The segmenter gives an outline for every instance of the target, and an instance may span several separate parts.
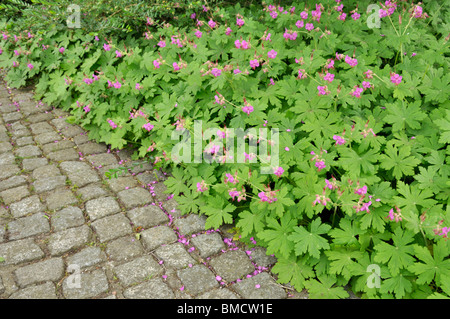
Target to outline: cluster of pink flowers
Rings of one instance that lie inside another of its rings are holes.
[[[196,185],[197,189],[197,192],[203,192],[207,190],[208,188],[206,183],[203,179],[202,181],[197,183]]]
[[[330,92],[327,87],[328,86],[317,86],[318,92],[319,90],[318,95],[328,95]]]
[[[324,159],[321,157],[324,151],[326,153],[328,152],[325,150],[321,150],[321,151],[320,155],[315,153],[314,151],[311,151],[310,155],[314,155],[314,157],[310,160],[315,162],[315,166],[317,167],[319,172],[326,167]]]
[[[229,195],[231,196],[234,201],[236,198],[239,203],[241,200],[245,200],[246,196],[246,192],[244,187],[243,186],[241,191],[237,191],[236,188],[229,190]]]
[[[448,238],[448,234],[450,230],[450,227],[441,227],[441,226],[444,222],[444,220],[440,220],[437,225],[436,229],[433,230],[435,234],[443,237],[444,238]]]
[[[395,205],[396,212],[394,212],[394,209],[391,209],[388,216],[391,220],[397,222],[402,221],[401,212],[401,210],[396,206]]]
[[[335,145],[341,145],[345,144],[345,139],[342,137],[338,135],[333,135],[332,139],[333,138],[336,142]]]
[[[327,72],[325,76],[324,75],[324,80],[329,81],[331,83],[334,79],[335,75]]]
[[[221,105],[224,105],[225,103],[225,99],[219,92],[218,95],[215,95],[215,101],[213,103]]]
[[[237,176],[236,172],[234,176],[229,173],[226,173],[225,175],[224,182],[226,183],[230,183],[234,184],[238,183]]]
[[[284,173],[284,169],[281,167],[275,167],[277,168],[273,168],[274,172],[275,175],[279,177]]]
[[[402,80],[402,76],[401,76],[398,74],[393,73],[390,78],[391,82],[395,84],[395,85],[399,85],[400,84]]]
[[[142,126],[142,127],[148,131],[151,131],[154,127],[155,126],[150,123],[147,123]]]
[[[255,60],[250,60],[250,66],[253,70],[254,69],[260,65],[258,59],[253,59]]]
[[[356,58],[352,58],[347,55],[345,57],[345,62],[351,66],[351,67],[355,67],[358,63],[357,59]]]
[[[385,1],[385,4],[382,9],[379,10],[379,17],[381,18],[392,15],[395,11],[397,6],[396,2],[394,2],[387,0],[389,1]]]
[[[116,123],[110,119],[107,120],[107,121],[113,129],[116,129],[118,127]]]
[[[353,89],[353,90],[350,94],[355,97],[360,98],[361,98],[361,94],[364,90],[364,88],[360,88],[359,86],[355,86]]]
[[[283,37],[287,40],[296,40],[297,36],[297,32],[296,31],[288,30],[285,28],[285,33],[284,31]]]
[[[268,202],[269,204],[274,202],[277,201],[276,194],[276,190],[272,191],[270,187],[266,187],[266,191],[262,191],[259,193],[258,194],[259,199],[260,197],[261,202]]]
[[[249,49],[250,47],[250,46],[249,42],[248,42],[244,40],[240,41],[239,39],[235,41],[235,47],[238,49]]]
[[[272,51],[271,49],[268,53],[268,58],[273,59],[275,59],[277,55],[277,51],[276,51],[272,49]]]
[[[323,204],[321,205],[326,206],[329,201],[330,203],[331,199],[326,197],[325,192],[325,188],[322,195],[316,194],[316,199],[313,201],[312,206],[315,206],[317,204]]]

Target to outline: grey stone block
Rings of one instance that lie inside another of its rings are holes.
[[[84,224],[85,220],[82,212],[80,208],[71,206],[54,213],[51,218],[51,223],[54,231],[58,232],[59,231],[74,227],[80,226]]]
[[[62,287],[63,295],[68,299],[84,299],[93,298],[101,294],[106,292],[109,288],[108,281],[107,277],[104,271],[99,269],[91,272],[85,273],[80,273],[80,281],[78,286],[74,278],[70,276],[63,281]]]
[[[199,253],[202,258],[206,258],[218,253],[222,251],[221,250],[226,248],[222,238],[219,233],[212,233],[208,234],[201,234],[191,238],[191,243],[195,246]]]
[[[6,142],[1,142],[0,145],[0,153],[4,153],[12,150],[13,148],[11,144],[12,143]]]
[[[8,164],[4,165],[0,165],[0,180],[8,178],[20,172],[20,168],[17,165],[13,164]]]
[[[219,289],[214,289],[210,291],[208,291],[197,296],[196,299],[240,299],[239,295],[226,288],[217,288]]]
[[[124,291],[124,297],[128,299],[175,299],[175,296],[171,289],[163,282],[161,278],[155,278],[135,286],[129,288]]]
[[[131,233],[132,229],[130,225],[130,222],[123,214],[119,213],[114,215],[105,217],[95,221],[92,224],[99,238],[100,242],[104,242],[120,237],[124,236]]]
[[[56,141],[60,141],[62,138],[54,131],[50,132],[46,132],[35,136],[34,139],[37,143],[42,145],[44,144],[53,143]]]
[[[77,185],[78,187],[82,187],[90,183],[96,182],[100,180],[97,174],[87,163],[75,161],[68,161],[66,162],[62,162],[60,165],[61,170],[66,174],[73,184]]]
[[[247,299],[283,299],[287,297],[287,294],[283,288],[278,285],[272,277],[266,272],[262,272],[252,277],[243,279],[243,280],[233,285],[233,288],[242,296]]]
[[[100,198],[89,200],[85,205],[86,211],[92,221],[96,220],[103,217],[117,213],[121,211],[121,209],[117,201],[112,197],[100,197]]]
[[[118,192],[124,190],[128,187],[129,188],[133,188],[137,186],[137,181],[132,177],[117,177],[119,178],[115,178],[107,179],[108,186],[115,192]]]
[[[141,239],[144,245],[147,250],[151,251],[157,248],[162,245],[176,242],[177,236],[174,231],[170,228],[166,226],[158,226],[143,231],[141,234]]]
[[[51,165],[47,165],[41,166],[35,169],[32,174],[32,178],[35,179],[44,179],[50,177],[60,176],[61,174],[60,170],[53,164],[49,164]]]
[[[174,226],[178,228],[179,232],[183,235],[188,235],[200,232],[205,230],[205,224],[206,220],[205,216],[200,216],[195,214],[191,214],[184,218],[180,218],[175,220],[174,222]]]
[[[118,162],[114,155],[110,153],[101,153],[99,154],[86,156],[87,161],[88,161],[95,167],[111,165],[119,163]]]
[[[22,288],[29,285],[45,281],[53,281],[55,282],[61,279],[64,275],[64,263],[62,258],[53,258],[29,265],[19,268],[15,272],[15,277],[16,275],[18,285]]]
[[[190,264],[195,264],[197,263],[189,254],[181,243],[176,243],[162,246],[155,250],[155,254],[159,257],[158,258],[163,260],[166,267],[170,267],[178,269],[184,268]]]
[[[36,135],[41,134],[47,132],[53,132],[54,130],[54,129],[51,125],[46,122],[37,122],[39,123],[34,123],[29,125],[30,128],[33,134]]]
[[[22,161],[22,165],[23,169],[28,171],[32,171],[37,168],[48,164],[48,162],[47,158],[31,158],[29,159],[25,159]]]
[[[68,140],[59,140],[61,141],[46,144],[42,146],[43,153],[47,155],[53,152],[60,151],[66,149],[73,148],[75,145],[72,141]]]
[[[51,231],[50,230],[50,225],[48,220],[43,213],[37,213],[27,217],[23,217],[10,222],[8,225],[9,240],[15,240],[20,239]]]
[[[32,239],[24,239],[22,240],[18,240],[5,243],[0,245],[0,256],[4,258],[2,265],[18,264],[27,262],[42,258],[44,254],[40,247],[36,245]]]
[[[77,204],[77,200],[73,193],[70,190],[66,189],[58,189],[58,190],[51,192],[47,195],[46,201],[47,207],[50,210],[57,210],[62,208],[65,206],[70,205]]]
[[[138,206],[140,206],[154,202],[153,201],[153,199],[148,190],[146,190],[143,188],[139,187],[135,187],[127,190],[124,190],[118,193],[118,196],[121,201],[125,206],[127,209],[132,208]]]
[[[247,255],[243,251],[239,250],[233,250],[212,258],[209,263],[213,268],[218,275],[222,277],[225,281],[229,282],[233,281],[253,272],[255,269],[253,265]]]
[[[67,148],[69,149],[64,149],[52,152],[47,155],[50,160],[58,162],[63,161],[71,161],[79,159],[79,154],[72,148]]]
[[[90,184],[88,185],[83,187],[76,190],[77,194],[78,194],[82,197],[81,198],[83,201],[87,201],[96,198],[108,195],[108,193],[105,189],[101,187],[101,184]]]
[[[82,154],[87,155],[88,155],[105,152],[107,149],[106,145],[92,142],[88,142],[81,145],[80,146],[77,142],[78,148]]]
[[[21,186],[5,190],[1,192],[0,191],[0,196],[5,204],[8,205],[15,202],[19,201],[24,198],[30,195],[30,193],[27,186],[23,185],[25,186]]]
[[[8,153],[4,153],[0,154],[0,165],[10,164],[14,164],[15,162],[15,156],[10,152],[6,152]]]
[[[64,187],[66,184],[67,177],[65,176],[53,176],[51,177],[47,177],[40,179],[34,181],[33,183],[34,189],[36,193],[41,193],[51,191],[55,189],[60,187]]]
[[[30,157],[34,157],[42,155],[42,152],[38,146],[32,145],[25,145],[27,146],[20,147],[15,150],[15,151],[16,156],[25,157],[23,158]]]
[[[92,236],[92,232],[87,225],[83,225],[83,226],[72,228],[55,233],[50,236],[48,244],[48,248],[52,256],[58,256],[63,254],[73,249],[81,247],[90,241]]]
[[[106,254],[98,247],[88,247],[75,254],[67,258],[67,265],[77,265],[80,269],[92,266],[106,261]]]
[[[140,226],[146,228],[164,224],[170,220],[167,216],[158,206],[152,205],[148,205],[148,206],[136,208],[129,211],[127,215],[135,226]]]
[[[130,260],[142,254],[144,250],[140,241],[136,239],[134,235],[128,235],[130,236],[125,236],[111,241],[107,243],[106,253],[112,260],[119,261],[125,261]]]
[[[51,282],[47,282],[40,285],[32,286],[25,288],[13,293],[9,298],[12,299],[57,299],[56,290],[55,284]]]
[[[205,266],[201,264],[199,265],[195,265],[190,268],[186,268],[178,271],[178,276],[181,280],[185,288],[185,291],[193,295],[197,295],[205,292],[219,286],[219,284],[214,275],[212,271]]]
[[[0,180],[0,191],[6,190],[6,189],[15,187],[20,186],[27,183],[27,181],[25,177],[24,176],[16,175],[4,180]]]
[[[116,267],[114,268],[114,272],[124,286],[129,286],[133,284],[141,282],[155,277],[161,274],[163,270],[161,266],[150,256],[143,256],[134,260]]]

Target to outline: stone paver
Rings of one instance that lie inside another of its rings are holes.
[[[230,237],[224,231],[205,232],[205,217],[180,211],[175,200],[165,193],[165,175],[148,164],[133,167],[132,150],[110,151],[107,145],[90,140],[84,129],[77,125],[67,123],[68,112],[34,101],[32,91],[11,89],[12,95],[0,84],[0,200],[0,299],[82,299],[86,298],[183,299],[287,298],[286,290],[276,282],[269,269],[277,260],[260,248],[238,248],[223,240]],[[130,171],[116,179],[107,179],[103,173],[120,165],[130,167]],[[266,271],[250,278],[246,276],[255,272],[257,266],[268,267]]]

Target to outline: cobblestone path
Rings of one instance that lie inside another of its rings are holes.
[[[127,174],[111,181],[103,174],[111,168],[133,164],[130,151],[110,151],[106,145],[89,141],[86,132],[78,126],[66,122],[67,113],[34,100],[32,92],[25,90],[9,90],[2,81],[0,87],[0,298],[165,298],[303,298],[302,294],[295,293],[276,283],[269,269],[276,260],[266,254],[263,248],[247,248],[236,245],[231,239],[231,234],[224,229],[205,231],[205,219],[197,215],[182,215],[173,199],[164,194],[164,174],[152,171],[151,165],[131,168]]]

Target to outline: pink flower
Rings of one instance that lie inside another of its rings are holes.
[[[308,17],[308,13],[305,11],[303,11],[300,13],[300,17],[303,19],[307,19]]]
[[[122,53],[118,50],[116,50],[115,53],[116,53],[116,57],[118,58],[122,57]]]
[[[347,14],[345,13],[343,13],[339,15],[338,19],[342,21],[345,21],[346,17]]]
[[[359,19],[361,15],[357,12],[354,12],[351,16],[355,21]]]
[[[305,28],[306,30],[310,31],[314,29],[314,25],[311,23],[306,23]]]
[[[103,45],[104,50],[106,51],[110,51],[111,49],[110,45],[106,43]]]
[[[196,185],[198,193],[199,192],[203,192],[207,190],[208,189],[206,184],[204,180],[201,180],[203,181],[197,183]]]
[[[213,68],[211,71],[211,74],[216,77],[220,76],[222,71],[221,70],[217,68]]]
[[[276,51],[272,49],[272,50],[268,52],[268,57],[272,59],[276,58],[277,54],[277,53]]]
[[[363,88],[366,89],[370,88],[372,87],[371,83],[367,81],[363,81],[362,84]]]
[[[166,46],[166,42],[164,40],[160,40],[162,41],[159,41],[157,45],[162,48]]]
[[[139,90],[143,88],[142,87],[139,83],[136,83],[135,88],[135,89]]]
[[[450,227],[443,227],[441,233],[439,233],[439,235],[445,237],[443,238],[448,238],[448,234],[450,230]]]
[[[379,12],[379,17],[382,18],[387,16],[388,14],[388,12],[386,10],[382,9],[380,9]]]
[[[90,110],[89,106],[86,106],[82,109],[86,112],[84,113],[88,113]]]
[[[259,61],[256,59],[252,60],[250,60],[250,67],[254,69],[257,67],[259,67]]]
[[[422,7],[418,5],[417,4],[414,8],[413,14],[412,16],[416,18],[420,18],[422,15],[422,11],[423,13]]]
[[[198,29],[195,33],[195,35],[197,38],[201,38],[202,36],[202,32],[199,30]]]
[[[62,47],[59,49],[59,51],[61,54],[64,53],[65,49],[66,48]]]
[[[345,57],[345,62],[351,66],[353,67],[357,65],[358,63],[357,59],[349,57],[347,54]]]
[[[345,143],[345,139],[342,137],[337,135],[333,135],[333,139],[336,141],[335,145],[343,145]]]
[[[326,166],[324,162],[325,161],[317,161],[316,160],[315,165],[318,169],[320,172],[320,170],[325,168]]]
[[[353,91],[351,93],[352,96],[359,98],[361,97],[361,93],[362,93],[364,89],[363,88],[355,87]]]
[[[273,19],[277,18],[278,14],[276,11],[272,11],[270,14],[270,15]]]
[[[365,77],[365,78],[370,79],[374,78],[373,77],[373,71],[371,71],[370,69],[368,70],[365,72],[364,71]]]
[[[283,174],[284,170],[282,167],[278,167],[275,169],[274,167],[274,174],[279,177]]]
[[[366,194],[367,192],[367,187],[365,184],[363,187],[356,190],[355,189],[355,194],[362,195]]]
[[[232,30],[230,27],[227,27],[225,34],[227,35],[227,36],[231,34]]]
[[[113,87],[117,89],[121,88],[122,84],[118,81],[116,81],[113,85]]]
[[[224,181],[226,183],[230,182],[231,183],[236,184],[238,182],[236,178],[232,175],[228,173],[226,173]]]
[[[236,40],[235,43],[235,47],[239,49],[240,47],[241,49],[241,44],[239,40]]]
[[[233,72],[234,74],[238,74],[242,72],[237,68],[238,69],[234,69]]]
[[[35,67],[30,63],[27,65],[30,70],[31,70]]]
[[[116,124],[110,119],[107,120],[110,125],[113,129],[116,129],[118,127],[117,124]]]
[[[242,49],[249,49],[250,46],[248,42],[244,40],[241,42],[241,45]]]
[[[153,64],[155,68],[160,68],[160,64],[159,60],[155,60],[154,59]]]
[[[298,27],[296,28],[302,28],[304,25],[304,21],[302,20],[298,20],[295,25]]]
[[[180,70],[180,68],[178,64],[179,63],[174,62],[173,65],[174,71],[176,71]]]
[[[217,26],[216,22],[214,22],[211,18],[208,23],[208,24],[211,28],[215,28]]]
[[[18,67],[19,66],[19,62],[15,61],[13,61],[13,67]]]
[[[329,94],[329,92],[327,88],[327,86],[318,86],[317,88],[319,92],[319,95],[325,95]]]
[[[392,74],[390,78],[391,82],[395,84],[395,85],[399,85],[400,84],[402,80],[402,76],[401,76],[398,74]]]
[[[245,22],[243,19],[239,18],[236,19],[236,24],[239,26],[243,26]]]
[[[247,105],[243,107],[242,106],[242,110],[243,112],[248,114],[248,115],[252,112],[253,112],[254,109],[253,108],[251,105]]]
[[[330,59],[328,64],[324,66],[326,67],[325,68],[329,69],[334,68],[334,60],[332,60]]]
[[[325,76],[324,75],[324,80],[329,81],[331,83],[334,79],[335,75],[327,72]]]
[[[366,211],[368,213],[370,212],[369,207],[372,203],[370,200],[368,203],[363,203],[362,207],[358,210],[361,212],[362,211]]]
[[[147,123],[142,126],[142,127],[148,131],[151,131],[154,127],[155,126],[149,123]]]

